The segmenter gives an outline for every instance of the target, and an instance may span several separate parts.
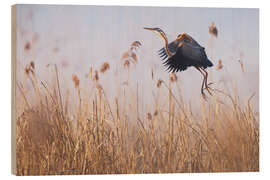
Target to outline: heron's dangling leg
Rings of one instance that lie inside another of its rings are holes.
[[[208,85],[210,85],[207,83],[208,73],[205,69],[201,68],[203,72],[204,71],[205,72],[205,87],[208,92],[212,96],[212,94],[211,91],[209,89],[212,89]],[[211,83],[210,84],[211,84]]]
[[[206,100],[206,96],[204,92],[204,88],[205,80],[205,76],[204,76],[201,88],[201,93],[204,99]]]
[[[199,72],[200,70],[200,72],[203,76],[203,80],[201,88],[201,93],[204,99],[206,99],[206,98],[205,94],[203,90],[204,90],[205,80],[206,79],[205,75],[201,69],[197,67],[195,67]]]

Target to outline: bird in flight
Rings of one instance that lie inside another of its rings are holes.
[[[212,94],[209,87],[210,84],[207,83],[208,73],[205,69],[213,66],[212,62],[209,60],[205,52],[205,48],[198,44],[191,36],[186,33],[179,34],[175,40],[169,43],[165,33],[159,28],[149,28],[145,27],[144,29],[149,30],[156,33],[163,39],[165,46],[159,50],[159,54],[163,61],[163,63],[167,68],[168,71],[174,73],[174,72],[183,71],[192,66],[196,68],[203,76],[203,80],[201,88],[201,93],[204,99],[205,97],[204,89],[206,89],[211,96]]]

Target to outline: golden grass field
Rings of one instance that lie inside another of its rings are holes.
[[[180,90],[176,76],[171,75],[167,80],[156,80],[156,88],[160,95],[166,96],[168,106],[160,106],[159,96],[153,105],[154,111],[145,113],[139,112],[139,102],[143,100],[138,96],[138,90],[130,88],[127,81],[126,86],[120,87],[126,91],[113,100],[106,95],[106,90],[99,82],[99,77],[109,69],[109,64],[102,67],[99,73],[90,74],[89,91],[82,90],[79,78],[75,75],[68,77],[74,85],[75,94],[66,93],[60,86],[57,65],[51,67],[55,73],[55,81],[51,83],[46,83],[38,77],[35,71],[35,65],[32,61],[25,69],[25,76],[32,86],[32,99],[27,96],[22,83],[17,82],[17,134],[16,147],[17,175],[83,174],[162,173],[214,172],[226,172],[259,171],[259,115],[255,113],[251,104],[252,98],[246,100],[246,104],[239,104],[238,95],[232,95],[218,89],[214,90],[214,96],[206,101],[202,99],[197,101],[200,105],[200,113],[193,113],[191,104],[184,103],[181,93],[173,93]],[[74,101],[70,101],[70,96],[75,97]]]

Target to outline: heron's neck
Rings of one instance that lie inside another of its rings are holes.
[[[167,55],[170,57],[172,56],[171,52],[169,50],[168,45],[168,41],[167,37],[162,34],[161,35],[161,36],[164,42],[165,46],[164,47],[166,48],[164,48]]]
[[[168,56],[171,57],[172,55],[169,50],[168,45],[168,40],[166,40],[165,43],[165,50]]]

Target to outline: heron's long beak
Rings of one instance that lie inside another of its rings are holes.
[[[144,29],[152,31],[154,31],[154,28],[150,28],[144,27]]]

